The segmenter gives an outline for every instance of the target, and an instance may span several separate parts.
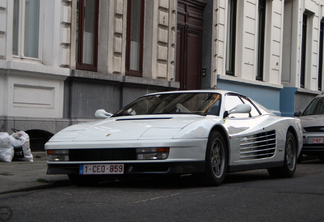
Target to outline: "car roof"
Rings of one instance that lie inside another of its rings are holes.
[[[154,93],[150,93],[144,96],[152,95],[163,94],[183,93],[218,93],[223,95],[229,93],[231,93],[241,95],[240,93],[235,92],[226,90],[216,89],[206,89],[202,90],[184,90],[172,91],[158,92]]]

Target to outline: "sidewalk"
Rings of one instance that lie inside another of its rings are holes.
[[[53,185],[63,181],[68,184],[68,179],[67,175],[46,175],[47,168],[47,164],[46,157],[44,152],[33,152],[34,162],[22,161],[13,161],[10,163],[4,162],[0,162],[0,195],[5,193],[16,192],[22,190],[26,190],[39,189],[48,187],[52,187]]]

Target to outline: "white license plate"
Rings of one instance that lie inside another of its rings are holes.
[[[323,144],[324,142],[324,137],[317,137],[313,138],[313,144]]]
[[[84,165],[80,165],[79,175],[101,175],[120,174],[124,174],[124,164],[86,164]]]

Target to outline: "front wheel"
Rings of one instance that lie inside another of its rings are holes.
[[[223,137],[220,133],[216,131],[212,131],[209,137],[207,148],[205,164],[205,169],[204,178],[207,185],[211,185],[215,186],[220,185],[223,181],[224,180],[227,169],[228,161],[228,155],[227,151],[226,144]]]
[[[284,165],[281,167],[273,168],[269,168],[268,171],[270,175],[270,176],[274,177],[285,178],[289,178],[293,176],[295,172],[296,168],[297,160],[297,145],[296,140],[292,133],[288,131],[286,138],[285,152]]]

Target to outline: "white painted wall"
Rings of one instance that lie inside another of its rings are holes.
[[[143,71],[142,76],[149,79],[174,80],[175,39],[176,11],[176,0],[163,1],[158,0],[145,1],[144,33],[143,66]],[[98,72],[120,75],[125,75],[126,45],[127,23],[127,1],[119,0],[111,0],[109,1],[100,1],[99,22]],[[72,27],[76,21],[72,16]],[[75,61],[71,61],[71,67],[75,66]],[[75,37],[73,34],[71,42],[75,41]],[[74,6],[71,11],[75,11]]]
[[[307,66],[305,78],[305,88],[311,90],[317,90],[318,82],[318,65],[319,59],[318,61],[319,45],[319,35],[320,21],[322,16],[320,16],[320,8],[319,1],[310,0],[306,0],[304,3],[304,10],[300,11],[303,13],[306,9],[311,15],[309,16],[307,35],[308,40],[307,43],[307,55],[306,53],[307,60],[306,64]],[[302,14],[301,15],[302,20]]]
[[[317,0],[299,0],[297,1],[285,1],[285,16],[284,27],[283,42],[284,44],[282,49],[284,55],[282,59],[283,69],[281,77],[283,85],[286,87],[293,87],[300,88],[301,56],[302,30],[303,13],[307,11],[308,15],[306,53],[306,61],[305,90],[318,91],[318,71],[319,57],[318,59],[319,51],[319,31],[321,19],[323,18],[323,1]]]
[[[300,81],[302,21],[304,11],[308,11],[309,17],[307,36],[306,71],[305,82],[305,89],[317,91],[319,40],[319,34],[320,22],[324,15],[323,8],[324,1],[320,0],[269,0],[266,4],[266,20],[264,66],[264,82],[259,82],[255,80],[257,69],[257,57],[258,47],[257,43],[258,23],[258,0],[243,0],[237,1],[237,18],[236,41],[235,74],[235,79],[226,75],[225,61],[226,57],[226,40],[228,0],[214,0],[214,27],[213,60],[214,75],[211,81],[211,87],[215,86],[217,74],[222,79],[260,84],[267,83],[278,86],[283,85],[286,87],[300,87]]]
[[[265,39],[264,62],[264,74],[262,82],[256,80],[257,66],[258,46],[257,42],[258,38],[258,0],[243,0],[237,1],[236,45],[235,70],[235,77],[234,79],[226,75],[226,70],[225,66],[226,62],[226,35],[227,25],[228,0],[214,0],[214,15],[215,19],[214,28],[214,41],[213,45],[214,57],[214,75],[213,79],[216,79],[216,75],[219,75],[221,79],[230,79],[234,81],[248,82],[263,85],[264,83],[281,87],[281,72],[283,24],[283,19],[284,3],[280,0],[267,1],[266,8],[266,22]],[[211,88],[215,83],[212,79]]]
[[[12,38],[13,16],[13,1],[9,0],[0,0],[0,95],[1,99],[0,106],[0,116],[38,118],[63,118],[63,104],[64,80],[69,76],[70,71],[68,67],[70,59],[70,51],[69,47],[70,41],[70,28],[69,24],[71,7],[70,5],[71,1],[63,1],[41,0],[40,29],[40,40],[41,55],[40,59],[33,59],[17,57],[12,55]]]

